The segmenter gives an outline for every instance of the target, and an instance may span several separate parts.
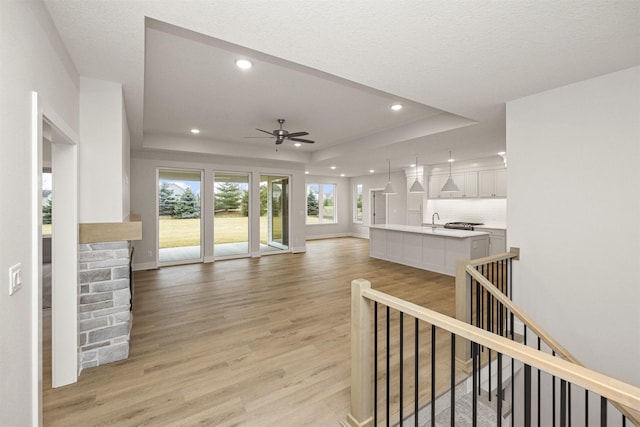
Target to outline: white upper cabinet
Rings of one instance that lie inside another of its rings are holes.
[[[478,171],[479,197],[506,197],[506,169],[498,169],[494,170]]]
[[[443,198],[449,198],[449,193],[441,193],[440,189],[441,190],[445,183],[449,175],[431,175],[429,177],[428,194],[428,198],[432,199]]]
[[[448,175],[433,175],[429,176],[429,187],[428,198],[432,199],[443,198],[473,198],[478,197],[478,172],[462,172],[452,174],[452,178],[455,184],[462,190],[458,192],[441,192],[442,188],[448,179]]]
[[[453,175],[454,182],[456,183],[461,190],[461,192],[457,193],[453,193],[454,197],[466,198],[471,197],[478,197],[478,172],[466,172],[464,173],[458,173]]]

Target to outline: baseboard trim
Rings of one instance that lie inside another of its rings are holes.
[[[326,234],[318,235],[306,236],[305,240],[315,240],[328,239],[335,238],[352,237],[352,233],[334,233],[330,234]]]
[[[147,263],[134,263],[132,266],[133,271],[152,270],[158,269],[158,266],[156,262],[151,262]]]

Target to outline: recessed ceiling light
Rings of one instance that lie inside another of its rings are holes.
[[[507,153],[503,151],[496,153],[501,156],[505,155]]]
[[[246,59],[239,59],[235,62],[237,66],[237,67],[243,70],[247,70],[251,68],[252,68],[253,65],[252,62]]]
[[[309,172],[310,171],[305,171],[305,175],[306,173],[308,176]]]
[[[416,167],[416,164],[410,164],[411,169],[412,168]]]
[[[341,173],[340,176],[343,177],[346,175],[343,173]]]
[[[370,173],[374,173],[376,171],[372,169],[369,170]]]
[[[394,111],[398,111],[402,109],[404,105],[396,103],[398,104],[393,104],[391,107],[392,110]]]
[[[449,162],[453,162],[456,161],[452,158],[449,158],[448,161]]]
[[[297,143],[297,142],[293,145],[296,147],[300,147],[301,145],[301,143]]]
[[[336,168],[336,166],[331,166],[330,168],[333,170],[337,169]]]
[[[193,134],[199,134],[200,132],[200,130],[196,128],[193,128],[189,131]]]

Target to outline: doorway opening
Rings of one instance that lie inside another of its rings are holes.
[[[387,196],[382,193],[383,189],[370,189],[371,210],[370,221],[370,225],[387,224]]]
[[[268,253],[285,251],[289,251],[289,184],[290,178],[287,176],[280,176],[262,175],[260,178],[260,249],[261,253]]]

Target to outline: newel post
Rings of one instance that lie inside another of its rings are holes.
[[[470,303],[471,305],[471,277],[467,274],[466,269],[467,264],[469,264],[469,260],[463,259],[458,259],[456,265],[455,297],[456,315],[456,319],[465,323],[470,324],[471,320]],[[458,368],[465,370],[467,372],[471,372],[471,347],[469,341],[459,337],[456,343],[456,360]]]
[[[372,406],[373,400],[372,385],[373,367],[371,355],[371,336],[372,324],[370,305],[370,300],[361,296],[361,290],[371,288],[370,282],[363,279],[356,279],[351,282],[351,402],[351,410],[342,426],[355,427],[368,427],[373,425],[373,411]]]

